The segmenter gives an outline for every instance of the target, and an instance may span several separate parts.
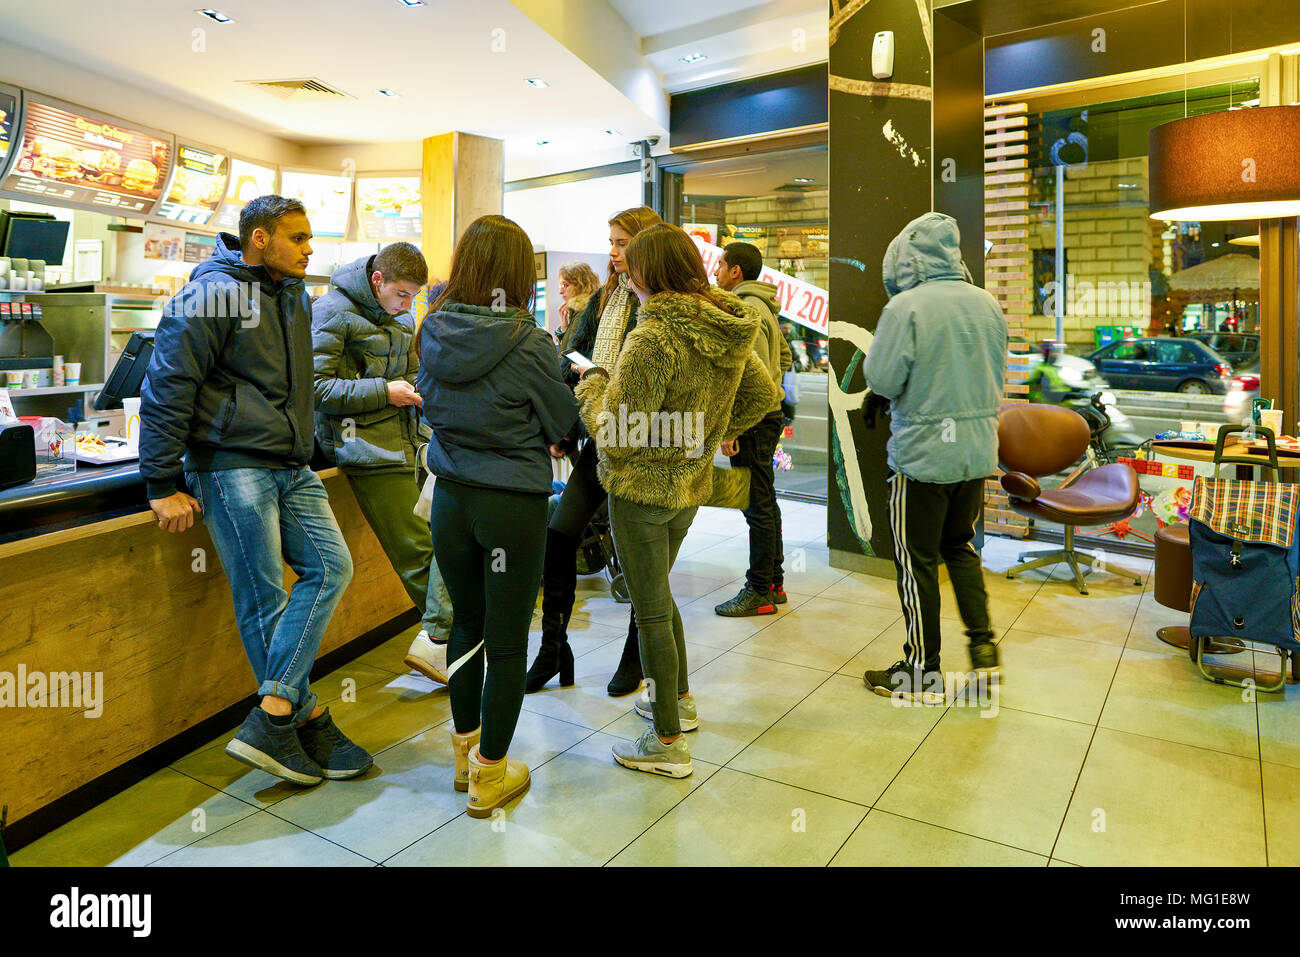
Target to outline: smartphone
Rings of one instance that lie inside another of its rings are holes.
[[[595,368],[595,364],[589,359],[577,351],[566,353],[566,358],[570,360],[573,364],[583,371],[588,369]]]

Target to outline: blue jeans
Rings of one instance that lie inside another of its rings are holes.
[[[241,640],[262,694],[284,698],[293,705],[295,722],[307,719],[316,705],[316,696],[309,690],[309,675],[329,620],[353,573],[352,558],[331,510],[322,481],[307,467],[291,469],[244,468],[218,471],[186,473],[187,483],[203,509],[203,518],[230,583]],[[299,578],[287,595],[283,587],[285,562]]]

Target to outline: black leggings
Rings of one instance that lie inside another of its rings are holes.
[[[541,577],[545,544],[547,495],[465,485],[446,478],[436,480],[430,518],[435,556],[455,610],[448,649],[449,691],[455,729],[462,735],[482,726],[480,754],[489,761],[505,757],[514,732],[523,698],[529,627]]]

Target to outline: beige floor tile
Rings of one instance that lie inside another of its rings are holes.
[[[1080,639],[1038,635],[1011,629],[1002,639],[999,645],[1004,683],[999,688],[1000,704],[1005,707],[1092,724],[1096,723],[1104,706],[1123,648]]]
[[[1240,689],[1204,681],[1185,655],[1138,651],[1130,648],[1124,650],[1100,719],[1100,726],[1198,747],[1209,748],[1250,758],[1260,757],[1255,701]]]
[[[1046,857],[873,809],[832,861],[830,866],[878,867],[919,866],[923,867],[1002,866],[1045,867],[1049,862]]]
[[[358,744],[373,754],[401,741],[408,739],[446,720],[450,715],[450,701],[446,687],[414,673],[392,677],[387,683],[357,690],[354,701],[344,699],[330,704],[331,712],[340,729]]]
[[[688,533],[687,540],[693,534],[710,534],[734,536],[747,532],[746,520],[740,510],[705,506],[699,509]]]
[[[225,744],[231,739],[228,735],[212,746],[207,746],[173,763],[172,768],[205,784],[223,791],[231,796],[260,808],[268,806],[299,792],[301,788],[260,770],[254,769],[228,756],[224,751]]]
[[[1015,629],[1060,637],[1082,638],[1122,646],[1126,641],[1141,599],[1141,591],[1130,585],[1089,585],[1089,595],[1082,595],[1066,584],[1049,583],[1041,587],[1015,621]]]
[[[944,711],[944,716],[877,803],[880,809],[1046,856],[1050,854],[1093,729],[1085,725],[1004,708],[991,718],[977,709],[951,707]]]
[[[1048,864],[1049,867],[1069,867],[1076,868],[1080,866],[1054,857]]]
[[[788,594],[812,596],[818,595],[850,574],[847,570],[831,567],[828,547],[823,543],[816,541],[786,548],[783,563],[784,587]]]
[[[879,697],[863,687],[861,680],[837,675],[811,693],[729,763],[728,767],[864,805],[873,804],[941,717],[942,708],[896,706],[895,700]]]
[[[865,606],[818,597],[809,600],[734,648],[736,652],[832,672],[843,667],[889,626],[891,613]]]
[[[720,533],[716,533],[702,530],[694,523],[681,545],[678,554],[679,559],[691,557],[716,545],[728,543],[737,538],[737,534],[727,530]],[[736,554],[745,554],[745,544],[739,544],[736,549]]]
[[[1288,766],[1300,769],[1300,685],[1288,682],[1282,693],[1268,694],[1260,692],[1257,696],[1257,711],[1259,726],[1261,756],[1264,761]]]
[[[724,768],[718,771],[610,862],[620,866],[820,866],[827,864],[866,813],[866,808]]]
[[[396,674],[405,674],[412,671],[402,662],[412,642],[419,630],[418,626],[407,630],[371,650],[357,659],[354,664],[366,665]]]
[[[276,805],[275,815],[376,861],[383,861],[465,811],[466,795],[453,790],[454,760],[449,737],[452,725],[449,721],[375,755],[376,768],[357,780],[330,782]],[[538,768],[591,733],[573,725],[523,711],[509,749],[509,756]]]
[[[1084,866],[1262,866],[1265,862],[1259,761],[1101,728],[1096,733],[1053,855]]]
[[[725,764],[756,739],[796,704],[827,679],[828,675],[823,672],[740,654],[729,651],[691,674],[691,689],[697,703],[701,728],[688,736],[692,755],[713,764]],[[625,715],[601,728],[606,733],[634,739],[646,729],[646,721],[630,709]],[[634,705],[630,697],[625,699],[628,710]]]
[[[258,812],[163,858],[151,866],[160,867],[291,867],[300,866],[321,867],[372,866],[374,862],[264,812]]]
[[[868,575],[863,573],[853,572],[829,586],[819,593],[818,597],[867,605],[901,613],[901,607],[894,579]]]
[[[627,620],[617,627],[587,618],[573,617],[566,631],[568,641],[576,658],[616,640],[620,645],[627,633]],[[536,657],[541,647],[542,631],[539,618],[529,634],[528,661],[530,665]]]
[[[57,866],[63,867],[144,866],[256,812],[258,808],[166,767],[54,831],[11,855],[12,866]]]
[[[354,661],[339,668],[311,684],[311,691],[317,695],[319,704],[329,705],[345,696],[377,684],[387,683],[393,679],[393,671]]]
[[[1300,768],[1290,767],[1265,761],[1262,766],[1265,823],[1267,831],[1269,866],[1300,867]]]
[[[613,857],[715,772],[716,767],[694,759],[694,773],[686,779],[672,779],[628,770],[615,763],[609,749],[617,739],[597,732],[534,771],[529,791],[494,821],[460,816],[386,862],[386,866],[514,866],[601,865]]]
[[[888,626],[861,651],[838,669],[838,673],[861,679],[865,669],[879,670],[887,668],[903,658],[903,648],[906,637],[906,625],[900,611],[890,622]],[[941,645],[943,656],[942,665],[947,672],[969,669],[968,640],[959,621],[940,618]]]
[[[634,694],[616,698],[608,695],[606,687],[618,665],[623,649],[623,641],[614,641],[575,659],[575,685],[564,689],[553,682],[540,692],[524,696],[523,709],[597,731],[631,710],[634,702]]]
[[[993,627],[999,634],[1012,627],[1041,587],[1041,583],[1021,580],[1009,580],[986,571],[984,581],[988,604],[988,614]],[[960,612],[951,583],[945,580],[940,585],[940,600],[941,616],[960,621]]]
[[[631,604],[620,604],[607,594],[590,594],[585,597],[580,593],[575,603],[570,622],[570,629],[576,629],[583,620],[593,622],[616,630],[625,635],[629,626],[632,608]]]
[[[736,574],[726,577],[726,575],[717,575],[699,576],[678,571],[675,565],[674,571],[669,576],[670,588],[675,601],[681,606],[720,589],[725,588],[733,594],[738,590],[743,579],[743,568]]]

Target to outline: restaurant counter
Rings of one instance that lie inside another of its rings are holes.
[[[0,804],[9,807],[8,841],[11,851],[178,757],[239,723],[257,687],[237,633],[229,585],[203,523],[177,535],[160,531],[149,509],[137,462],[109,467],[82,467],[65,479],[0,490],[0,743]],[[353,558],[354,576],[330,622],[319,653],[334,667],[417,621],[419,617],[359,509],[346,478],[335,468],[317,469]],[[89,696],[102,679],[102,697],[96,703]],[[286,566],[285,589],[296,579]]]

